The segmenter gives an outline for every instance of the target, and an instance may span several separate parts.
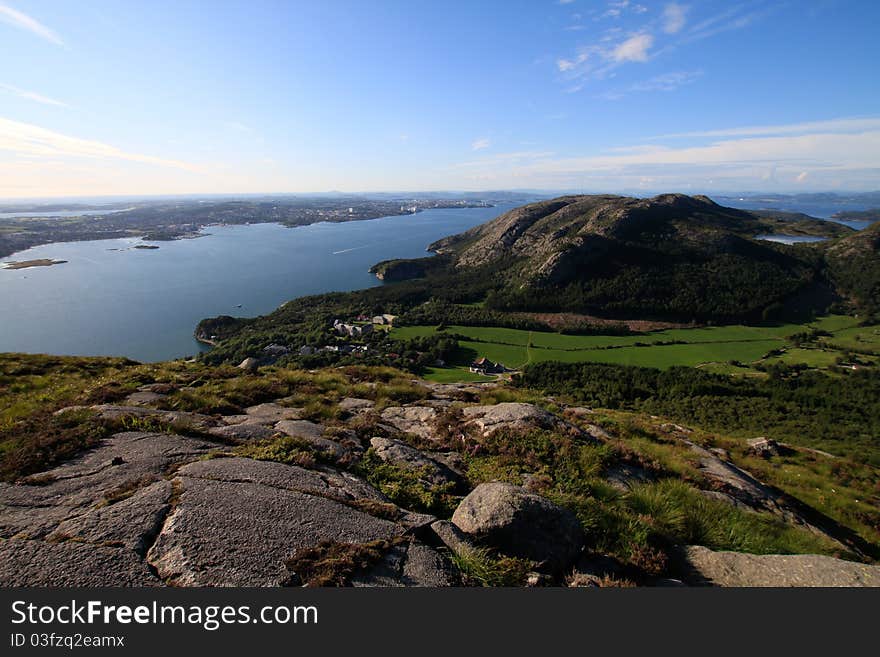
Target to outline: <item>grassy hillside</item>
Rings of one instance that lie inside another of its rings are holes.
[[[498,480],[518,482],[528,473],[542,494],[573,511],[590,534],[590,550],[614,556],[640,576],[668,573],[667,551],[681,542],[749,552],[802,552],[841,553],[841,548],[765,512],[746,511],[703,494],[712,489],[692,450],[670,433],[670,420],[689,419],[688,442],[724,452],[734,462],[797,499],[864,542],[867,552],[880,554],[878,468],[868,462],[871,433],[876,441],[880,382],[874,373],[860,373],[823,385],[822,373],[788,386],[785,376],[767,387],[707,375],[694,377],[694,370],[668,371],[577,364],[530,366],[516,388],[500,387],[460,393],[442,422],[452,422],[458,407],[512,401],[532,402],[561,414],[564,401],[593,405],[591,414],[567,416],[578,425],[600,428],[614,437],[605,442],[583,441],[559,430],[504,431],[480,440],[480,449],[460,451],[469,485]],[[76,404],[122,403],[130,393],[146,385],[163,392],[157,408],[217,415],[239,414],[246,406],[273,400],[302,409],[302,415],[334,431],[354,431],[368,441],[381,421],[377,414],[387,407],[422,402],[431,392],[404,372],[387,368],[352,367],[311,372],[270,366],[253,375],[231,367],[181,361],[143,365],[116,359],[86,359],[0,354],[0,395],[4,402],[0,418],[0,472],[5,480],[14,480],[63,461],[118,431],[139,430],[192,434],[193,430],[133,417],[108,422],[88,408],[55,416],[54,411]],[[405,471],[383,465],[368,453],[358,462],[333,466],[350,468],[404,507],[444,514],[455,501]],[[214,456],[235,455],[311,466],[328,457],[312,453],[306,444],[279,437],[239,447],[217,442]],[[790,439],[795,449],[769,461],[749,452],[745,439],[757,434]],[[643,469],[652,478],[623,494],[606,479],[623,466]],[[353,422],[337,405],[345,397],[370,399],[375,410]],[[695,401],[710,411],[701,415],[687,404]],[[824,447],[837,456],[809,451],[803,447]],[[424,447],[413,435],[411,444]]]

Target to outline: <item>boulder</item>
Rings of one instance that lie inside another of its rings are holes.
[[[774,440],[766,437],[758,437],[747,441],[748,446],[750,451],[759,457],[767,458],[780,455],[783,451],[782,446]]]
[[[507,554],[539,562],[552,571],[562,570],[578,557],[585,539],[580,523],[573,514],[540,496],[508,483],[495,482],[480,484],[463,500],[453,514],[452,521],[458,528],[479,542],[498,549]]]
[[[380,437],[373,437],[371,441],[371,445],[377,456],[384,461],[408,469],[421,471],[429,482],[434,485],[453,484],[458,485],[462,483],[462,477],[446,465],[430,457],[423,452],[399,440]]]
[[[237,367],[243,370],[248,373],[252,374],[257,372],[261,362],[257,359],[252,357],[248,357],[241,362]]]
[[[685,549],[683,556],[687,573],[685,579],[686,583],[729,587],[880,587],[880,566],[847,561],[821,555],[760,555],[732,552],[716,552],[702,546],[690,546]]]

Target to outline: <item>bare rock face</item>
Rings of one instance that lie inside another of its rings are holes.
[[[509,555],[521,557],[543,563],[548,569],[556,571],[562,570],[575,560],[583,547],[585,538],[580,523],[572,513],[535,494],[528,492],[521,487],[506,483],[496,482],[480,484],[465,498],[453,514],[452,521],[458,528],[481,543],[494,547]]]
[[[728,587],[880,587],[880,566],[847,561],[821,555],[758,555],[733,552],[716,552],[700,546],[689,546],[684,553],[685,561],[690,572],[686,579],[691,583]]]
[[[167,583],[186,586],[277,586],[289,576],[284,563],[299,548],[312,547],[325,540],[360,543],[402,535],[405,529],[399,524],[372,516],[351,506],[313,492],[304,492],[311,485],[319,486],[320,475],[293,466],[242,459],[217,459],[192,464],[179,472],[179,500],[148,555],[148,560]],[[343,481],[340,491],[352,492]],[[326,490],[331,488],[329,481],[321,480]]]
[[[378,457],[382,460],[407,469],[422,471],[430,482],[435,485],[452,484],[459,485],[463,482],[461,476],[446,465],[432,458],[423,452],[410,446],[403,442],[398,440],[380,437],[373,437],[370,444]]]
[[[413,434],[428,439],[432,439],[435,433],[434,428],[437,412],[435,408],[426,406],[411,406],[407,407],[388,407],[380,414],[383,420],[400,431]]]
[[[128,494],[155,482],[179,463],[197,458],[217,446],[206,441],[167,434],[129,432],[115,435],[104,441],[96,448],[58,467],[26,480],[35,483],[0,484],[0,537],[13,538],[44,538],[56,530],[60,524],[91,513],[105,514],[113,505],[103,508],[108,501]],[[139,510],[147,516],[149,511],[144,507]],[[154,500],[155,505],[161,506],[162,502]]]
[[[260,424],[246,422],[244,423],[212,428],[208,430],[209,434],[216,437],[225,442],[238,443],[246,443],[270,439],[279,433],[271,427]]]
[[[162,585],[137,554],[128,549],[93,545],[71,541],[56,543],[32,540],[12,540],[0,539],[0,584],[6,587],[131,587]]]
[[[137,490],[130,496],[120,501],[97,506],[88,512],[61,522],[52,534],[46,538],[50,541],[73,540],[99,545],[117,545],[130,549],[143,557],[161,529],[164,521],[171,508],[172,483],[164,479]]]

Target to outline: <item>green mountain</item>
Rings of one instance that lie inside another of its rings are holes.
[[[788,306],[801,306],[805,296],[815,305],[827,304],[830,296],[823,272],[822,249],[806,246],[788,246],[754,238],[765,232],[838,238],[854,232],[847,227],[796,214],[746,211],[723,207],[706,197],[668,194],[646,199],[612,196],[568,196],[523,206],[464,233],[437,241],[429,249],[452,258],[457,272],[490,267],[502,283],[486,304],[498,310],[585,312],[614,316],[723,320],[765,318]]]
[[[830,275],[841,295],[848,300],[857,308],[870,315],[880,315],[880,223],[876,223],[871,226],[846,238],[837,241],[827,247],[826,254]]]

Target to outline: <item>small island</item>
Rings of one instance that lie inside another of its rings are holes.
[[[159,246],[143,244],[140,244],[133,247],[133,248],[137,249],[146,250],[155,250],[160,248]]]
[[[44,259],[34,259],[32,260],[3,263],[3,268],[12,270],[23,269],[33,267],[41,267],[62,264],[68,262],[64,260]]]

